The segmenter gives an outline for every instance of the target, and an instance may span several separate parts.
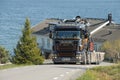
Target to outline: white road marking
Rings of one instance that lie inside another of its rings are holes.
[[[69,74],[69,72],[66,72],[66,74]]]
[[[55,80],[56,80],[59,78],[57,77],[52,78]]]
[[[72,72],[76,70],[71,70]]]
[[[65,75],[62,74],[59,76],[63,77]]]

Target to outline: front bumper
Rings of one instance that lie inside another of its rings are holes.
[[[58,58],[53,58],[53,62],[56,63],[75,63],[79,62],[79,59],[75,58],[64,57],[60,57]]]

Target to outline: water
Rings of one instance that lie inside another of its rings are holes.
[[[80,15],[82,17],[102,18],[107,18],[107,14],[110,13],[114,14],[113,15],[113,20],[114,18],[115,22],[120,23],[120,9],[119,4],[120,6],[120,0],[0,0],[0,44],[9,50],[12,55],[13,53],[13,47],[14,49],[16,45],[18,40],[21,35],[21,31],[23,27],[24,23],[26,17],[29,17],[31,21],[31,24],[32,26],[38,23],[46,18],[72,18],[76,16],[76,15]]]

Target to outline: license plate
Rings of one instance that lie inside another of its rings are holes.
[[[70,61],[70,58],[62,58],[62,61]]]

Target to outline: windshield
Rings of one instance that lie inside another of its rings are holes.
[[[80,39],[80,31],[56,31],[56,38],[75,38]]]

